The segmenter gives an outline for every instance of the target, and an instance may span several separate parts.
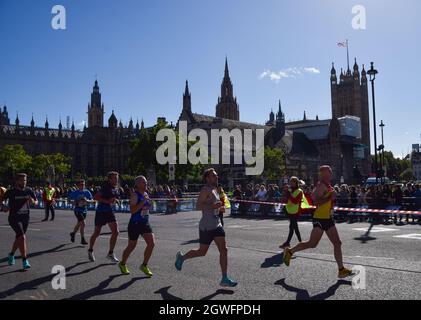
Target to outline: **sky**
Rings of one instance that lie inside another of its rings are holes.
[[[386,125],[384,135],[386,148],[401,156],[409,152],[412,144],[421,142],[421,63],[421,20],[417,13],[421,12],[421,0],[340,0],[126,0],[122,1],[106,0],[0,0],[0,105],[7,104],[11,121],[15,121],[18,112],[21,124],[29,124],[33,113],[36,125],[43,126],[47,115],[51,127],[57,127],[60,117],[64,124],[68,115],[80,129],[87,118],[87,107],[94,82],[97,77],[105,108],[105,124],[113,109],[118,118],[126,125],[132,116],[134,121],[143,119],[146,126],[152,126],[161,115],[176,123],[181,111],[185,80],[189,81],[193,112],[214,115],[224,70],[225,56],[228,60],[231,78],[240,108],[240,121],[264,124],[272,107],[276,111],[279,98],[287,120],[301,120],[305,110],[308,118],[331,118],[330,73],[332,61],[338,71],[346,66],[346,49],[338,47],[337,43],[349,39],[349,49],[352,67],[355,56],[359,65],[374,63],[379,73],[375,83],[377,121],[383,120]],[[53,5],[63,5],[66,10],[66,30],[54,30],[51,25]],[[354,29],[351,22],[356,14],[351,12],[355,5],[363,5],[366,11],[366,30]]]

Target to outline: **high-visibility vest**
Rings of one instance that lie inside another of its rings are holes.
[[[320,219],[329,219],[331,218],[333,213],[334,201],[331,199],[330,200],[318,206],[317,207],[314,213],[313,218]],[[330,185],[324,197],[326,198],[329,197],[331,198],[334,190]]]
[[[231,207],[230,202],[228,198],[224,192],[220,192],[222,193],[219,193],[220,198],[223,199],[224,203],[224,207],[227,209],[230,209]]]
[[[49,189],[51,188],[45,188],[44,190],[46,199],[47,201],[51,201],[53,198],[55,191],[55,189],[53,188]]]
[[[286,206],[287,213],[293,215],[298,213],[300,209],[305,209],[310,208],[310,206],[303,192],[300,188],[297,188],[292,194],[292,195],[295,199],[301,192],[302,194],[302,196],[301,203],[297,204],[292,203],[290,199],[288,199]]]

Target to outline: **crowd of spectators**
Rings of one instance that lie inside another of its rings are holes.
[[[417,184],[408,183],[404,184],[374,185],[366,187],[359,185],[335,185],[336,195],[336,206],[346,208],[362,208],[379,209],[402,210],[416,211],[421,210],[421,186]],[[234,199],[252,201],[281,203],[285,201],[284,196],[287,185],[267,184],[247,184],[244,188],[240,185],[235,186],[232,194]],[[245,214],[250,211],[258,211],[264,216],[275,209],[275,205],[269,205],[244,202],[238,202],[238,209],[239,213]],[[411,217],[413,222],[417,219],[421,222],[421,216],[417,216],[408,214],[404,215],[395,215],[391,216],[387,215],[379,215],[383,220],[393,219],[396,223],[398,219],[400,223],[404,217],[407,223]],[[312,191],[315,185],[307,185],[301,180],[301,188],[310,205],[312,204]],[[352,220],[359,215],[344,211],[337,212],[337,219]]]

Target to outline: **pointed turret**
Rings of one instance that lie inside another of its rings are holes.
[[[95,81],[91,95],[91,100],[89,105],[88,103],[88,127],[103,127],[104,125],[104,105],[101,101],[101,94],[99,90],[98,80],[95,80]]]
[[[360,77],[358,63],[357,65],[357,60],[355,57],[355,61],[353,69],[354,70],[353,74],[354,78],[354,80],[359,80]]]
[[[331,84],[333,85],[337,84],[337,79],[336,70],[334,66],[334,63],[332,63],[331,76]]]
[[[118,122],[118,121],[114,113],[114,110],[112,110],[112,113],[108,120],[108,127],[111,128],[117,128]]]
[[[227,57],[226,55],[225,65],[224,76],[225,78],[229,78],[229,73],[228,62]]]
[[[191,95],[189,90],[188,81],[189,80],[186,80],[185,89],[185,91],[183,95],[183,111],[190,112],[191,112]]]
[[[229,76],[228,61],[226,57],[225,64],[224,77],[221,86],[221,94],[218,99],[218,103],[216,107],[216,117],[222,118],[239,121],[239,106],[233,94],[233,86]]]

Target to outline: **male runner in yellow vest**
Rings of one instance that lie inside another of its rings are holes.
[[[279,247],[283,249],[290,247],[290,242],[295,232],[299,242],[301,242],[301,237],[298,226],[298,218],[301,213],[302,209],[309,208],[309,205],[304,195],[303,191],[299,187],[299,179],[294,176],[290,178],[290,184],[289,189],[285,190],[286,194],[285,201],[286,199],[287,203],[285,207],[290,221],[289,232],[288,237],[286,242]]]
[[[328,166],[321,166],[319,170],[320,179],[313,193],[314,204],[317,206],[313,218],[313,229],[311,233],[309,241],[300,243],[296,246],[292,248],[285,248],[283,260],[286,266],[289,266],[292,255],[297,252],[311,248],[315,248],[318,244],[325,231],[334,248],[334,256],[339,268],[338,277],[343,278],[353,275],[352,271],[344,267],[342,260],[341,240],[340,240],[333,218],[333,207],[336,195],[335,191],[331,184],[332,169]]]

